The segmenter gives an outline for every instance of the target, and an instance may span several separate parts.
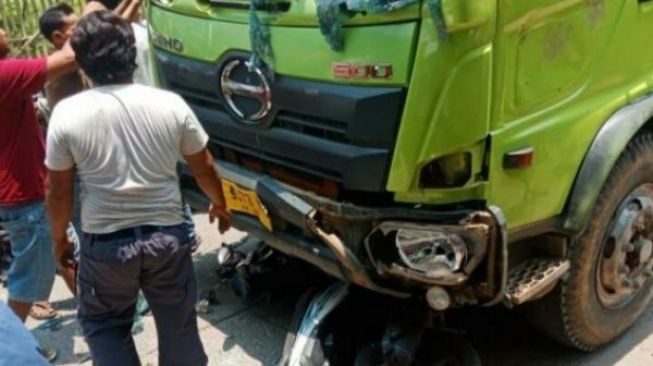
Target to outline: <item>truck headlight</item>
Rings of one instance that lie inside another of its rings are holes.
[[[490,224],[481,222],[467,221],[463,222],[459,225],[444,225],[387,221],[375,227],[365,241],[366,248],[370,259],[379,274],[430,284],[449,285],[455,285],[466,279],[485,257],[490,236],[491,228]]]
[[[445,274],[454,272],[459,270],[465,262],[468,252],[467,246],[463,238],[459,234],[423,230],[409,229],[401,229],[396,232],[395,243],[398,250],[399,256],[404,264],[408,267],[415,270],[434,274],[441,273]]]

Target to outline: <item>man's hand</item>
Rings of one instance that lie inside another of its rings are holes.
[[[74,258],[74,246],[67,238],[63,239],[55,240],[54,247],[54,254],[55,260],[59,268],[59,272],[63,279],[66,285],[75,297],[77,293],[77,267],[78,265]]]
[[[62,268],[67,269],[74,268],[76,264],[74,257],[74,246],[67,238],[59,239],[55,240],[54,245],[54,255],[57,265]]]
[[[219,229],[220,233],[224,233],[231,227],[232,217],[230,210],[226,206],[224,194],[220,177],[215,167],[214,159],[208,149],[205,148],[197,153],[192,155],[184,156],[190,169],[195,177],[198,184],[201,189],[211,201],[212,203],[209,209],[209,218],[211,223],[214,223],[216,219],[219,220]]]
[[[210,224],[213,224],[218,219],[218,228],[220,233],[223,234],[231,228],[232,222],[232,215],[230,210],[222,205],[211,204],[208,211]]]

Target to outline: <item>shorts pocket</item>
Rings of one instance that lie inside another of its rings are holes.
[[[24,250],[21,248],[30,241],[34,232],[38,232],[38,237],[42,237],[47,240],[50,240],[49,233],[49,226],[45,217],[45,213],[42,203],[27,207],[13,210],[11,215],[4,215],[6,220],[1,220],[0,225],[6,233],[8,239],[12,244],[15,250]]]
[[[30,224],[26,218],[21,218],[19,219],[3,221],[0,221],[0,225],[5,233],[5,239],[10,241],[13,244],[24,240],[24,237],[28,236],[30,231]]]

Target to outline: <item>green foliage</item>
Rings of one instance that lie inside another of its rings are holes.
[[[35,56],[47,54],[50,45],[38,34],[38,19],[42,12],[49,7],[63,2],[67,3],[79,11],[85,2],[85,0],[0,0],[0,27],[6,30],[11,36],[14,56]]]

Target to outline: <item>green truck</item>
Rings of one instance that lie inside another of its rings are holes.
[[[344,281],[395,298],[416,299],[436,312],[469,305],[524,305],[530,320],[555,339],[583,350],[593,350],[623,333],[645,311],[653,294],[653,122],[653,0],[150,0],[149,17],[154,62],[161,85],[185,97],[211,137],[210,148],[218,162],[237,227],[261,239],[277,250],[303,260]],[[188,174],[181,177],[186,197],[197,203],[202,199]]]

